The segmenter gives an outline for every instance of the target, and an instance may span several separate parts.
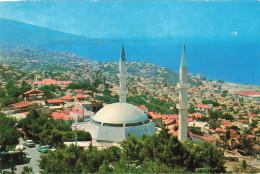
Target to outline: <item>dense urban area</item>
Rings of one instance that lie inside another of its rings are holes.
[[[99,62],[65,51],[38,50],[33,48],[13,47],[0,45],[0,135],[0,167],[3,173],[97,173],[199,173],[259,173],[260,143],[260,86],[229,83],[221,80],[209,80],[202,74],[188,74],[188,80],[190,87],[188,91],[188,103],[191,107],[188,111],[188,140],[183,143],[178,140],[179,111],[176,106],[179,102],[179,92],[176,85],[179,80],[179,74],[169,69],[154,64],[143,62],[127,62],[127,85],[128,89],[127,102],[139,107],[156,124],[157,134],[148,136],[144,135],[139,138],[131,135],[121,143],[109,143],[92,141],[91,134],[82,130],[81,126],[92,119],[96,112],[105,106],[118,101],[119,80],[117,76],[118,70],[118,58],[115,58],[115,62]]]

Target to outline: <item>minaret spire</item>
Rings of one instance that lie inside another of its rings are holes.
[[[185,43],[183,46],[183,50],[180,64],[179,81],[180,82],[176,85],[179,89],[179,101],[180,101],[177,107],[179,110],[179,124],[178,137],[181,142],[187,140],[187,110],[189,109],[189,105],[187,103],[187,89],[189,88],[188,79],[188,69],[186,56]]]
[[[119,98],[119,102],[122,103],[126,103],[126,96],[128,92],[126,86],[126,79],[127,75],[126,70],[127,72],[126,67],[126,61],[125,56],[124,45],[122,44],[121,54],[119,62],[119,72],[118,76],[120,81]]]
[[[125,55],[124,46],[122,42],[122,46],[121,53],[120,60],[125,61]]]
[[[187,67],[187,60],[186,55],[185,42],[183,45],[183,50],[181,60],[180,67]]]

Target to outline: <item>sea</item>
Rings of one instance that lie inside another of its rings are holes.
[[[159,65],[173,70],[174,71],[179,72],[179,68],[184,42],[185,42],[186,51],[188,66],[188,71],[194,75],[200,73],[210,80],[222,80],[233,83],[256,85],[260,85],[260,41],[234,39],[230,40],[222,39],[195,39],[197,38],[189,39],[169,39],[165,38],[163,39],[109,39],[99,40],[87,43],[63,45],[50,45],[45,48],[52,50],[66,50],[96,61],[107,62],[113,62],[118,61],[120,56],[122,43],[124,44],[126,60],[130,62],[135,61],[142,61]]]

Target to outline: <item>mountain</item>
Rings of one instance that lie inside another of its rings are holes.
[[[61,44],[59,45],[68,44],[75,44],[79,45],[84,43],[85,44],[89,43],[90,42],[92,43],[98,41],[98,40],[75,35],[61,32],[42,27],[37,26],[17,21],[13,20],[0,18],[0,44],[11,45],[21,45],[40,46],[56,44]]]

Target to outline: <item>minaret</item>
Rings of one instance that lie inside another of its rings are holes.
[[[177,86],[179,89],[179,99],[180,103],[176,106],[179,110],[179,124],[178,137],[181,142],[185,142],[183,141],[187,140],[187,110],[189,109],[189,105],[187,103],[187,89],[189,88],[189,84],[187,83],[188,75],[188,71],[186,55],[185,44],[183,46],[183,50],[181,60],[179,74],[179,82],[177,85]]]
[[[119,98],[119,102],[122,103],[126,103],[126,96],[128,92],[126,86],[126,79],[127,75],[126,70],[126,66],[125,53],[123,44],[122,43],[121,57],[120,55],[119,66],[119,72],[118,76],[120,81]]]

